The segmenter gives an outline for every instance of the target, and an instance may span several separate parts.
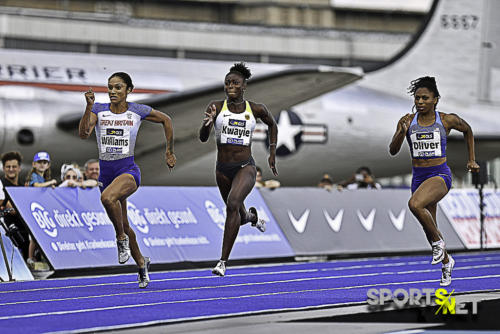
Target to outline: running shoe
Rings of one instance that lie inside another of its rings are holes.
[[[227,261],[219,260],[216,266],[213,268],[212,273],[215,275],[221,276],[221,277],[225,276],[226,267],[225,262]]]
[[[129,239],[127,235],[126,238],[122,240],[117,240],[118,253],[119,263],[123,264],[127,262],[131,255],[131,253],[129,245]]]
[[[139,288],[146,288],[148,285],[150,281],[149,274],[150,262],[150,258],[148,257],[144,257],[145,266],[143,268],[139,268],[138,278],[139,284]]]
[[[249,210],[250,213],[254,214],[256,221],[251,223],[252,226],[257,228],[257,229],[263,233],[265,232],[266,228],[266,223],[263,219],[259,219],[258,216],[258,214],[256,208],[252,207],[250,207]]]
[[[445,244],[443,240],[439,240],[435,242],[432,242],[432,250],[433,256],[431,264],[436,264],[440,262],[444,259],[445,253]]]
[[[455,264],[455,260],[453,259],[451,255],[448,254],[449,262],[447,263],[442,265],[442,276],[440,284],[442,286],[447,286],[451,284],[451,274]]]

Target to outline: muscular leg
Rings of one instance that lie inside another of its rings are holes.
[[[428,179],[421,184],[411,197],[408,203],[410,209],[422,226],[429,242],[430,243],[437,241],[441,238],[441,234],[438,229],[435,219],[435,209],[433,213],[428,210],[429,205],[435,205],[447,194],[448,190],[444,181],[441,177],[436,176]]]
[[[239,170],[232,182],[226,201],[226,219],[223,240],[221,260],[227,261],[238,233],[241,222],[240,210],[245,199],[252,189],[255,183],[255,179],[256,171],[254,166],[247,166]],[[217,173],[217,181],[219,188],[224,187],[221,191],[221,195],[227,188],[227,185],[222,178],[219,180],[219,173]]]
[[[122,174],[113,180],[113,182],[101,193],[101,201],[107,213],[115,228],[117,239],[122,240],[126,238],[124,227],[121,203],[122,200],[124,200],[134,192],[136,191],[137,187],[135,180],[131,174]]]
[[[429,204],[426,208],[431,214],[434,221],[436,225],[436,228],[440,238],[443,240],[443,237],[437,226],[437,217],[436,219],[437,213],[437,203],[432,203],[434,204]],[[448,254],[446,250],[445,251],[445,256],[442,262],[445,264],[448,263],[449,259],[448,258]]]
[[[128,221],[127,210],[127,202],[125,198],[120,202],[122,210],[122,216],[124,232],[128,235],[129,239],[129,245],[131,250],[131,254],[136,263],[140,267],[144,267],[144,258],[139,248],[134,230],[130,226]]]
[[[218,185],[221,196],[225,204],[227,205],[227,200],[231,187],[232,182],[228,177],[221,173],[217,171],[216,174],[217,185]],[[255,220],[254,216],[246,211],[245,205],[244,204],[240,206],[239,212],[241,220],[239,225],[243,225],[251,221]]]

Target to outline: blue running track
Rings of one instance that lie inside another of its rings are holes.
[[[152,281],[147,289],[138,289],[137,275],[128,274],[108,276],[5,283],[0,283],[0,333],[35,333],[77,331],[118,328],[150,324],[218,317],[232,315],[346,305],[366,302],[367,290],[371,288],[439,288],[441,265],[431,266],[430,256],[424,256],[332,261],[316,263],[299,263],[238,267],[229,267],[224,278],[213,276],[209,269],[150,273]],[[500,251],[487,253],[455,255],[456,264],[453,274],[453,281],[447,290],[455,289],[455,293],[496,290],[500,289]]]

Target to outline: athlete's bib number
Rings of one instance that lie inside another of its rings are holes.
[[[247,120],[231,119],[225,120],[223,122],[221,130],[221,143],[225,144],[240,145],[248,146],[250,143],[252,132],[247,126]]]
[[[412,133],[410,136],[412,145],[413,158],[426,158],[441,157],[441,141],[440,132],[438,128],[433,131]]]
[[[101,153],[122,154],[128,154],[130,150],[130,130],[121,128],[106,128],[101,130],[101,138],[100,136],[101,144]]]

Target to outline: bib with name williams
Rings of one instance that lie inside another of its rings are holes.
[[[252,110],[248,101],[245,101],[246,108],[244,112],[240,113],[232,113],[227,106],[227,100],[225,100],[223,106],[216,119],[215,124],[215,132],[218,145],[224,145],[228,144],[232,145],[249,146],[251,145],[252,137],[256,124],[256,120],[253,114]]]
[[[422,126],[418,124],[419,113],[417,112],[411,123],[406,135],[407,140],[410,148],[411,155],[413,159],[429,159],[446,157],[447,132],[443,125],[438,111],[435,111],[435,122],[429,126]]]
[[[125,113],[117,114],[111,112],[109,103],[95,103],[93,107],[92,112],[96,114],[98,118],[96,126],[96,136],[99,149],[99,159],[108,161],[113,160],[117,160],[133,156],[137,134],[142,120],[150,114],[152,108],[148,106],[140,104],[128,102],[128,109]]]

